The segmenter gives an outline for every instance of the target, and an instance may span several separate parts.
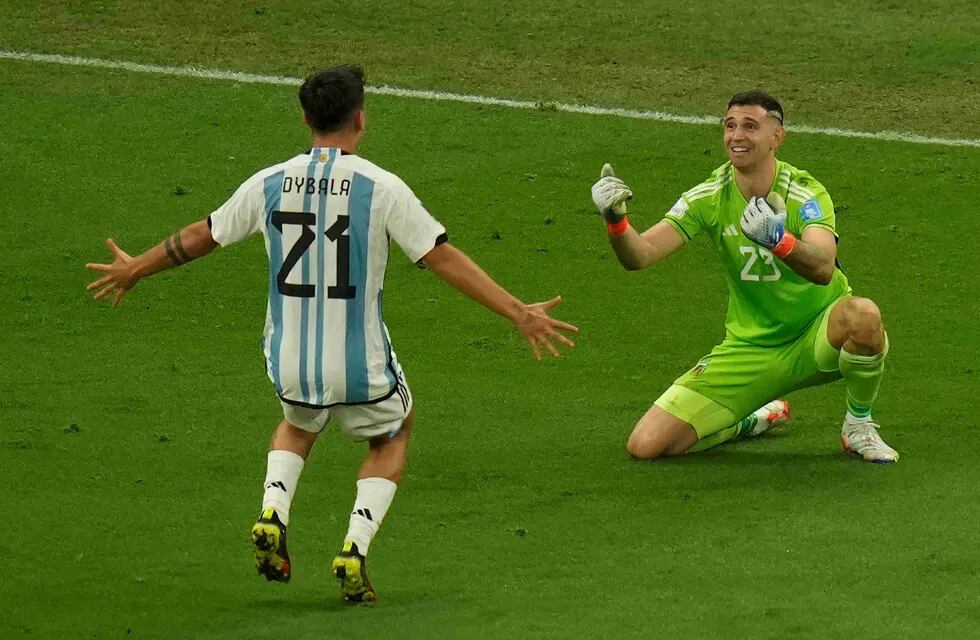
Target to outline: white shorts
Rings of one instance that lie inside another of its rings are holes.
[[[314,433],[319,433],[332,421],[336,421],[342,432],[357,442],[383,436],[393,437],[397,434],[413,407],[413,398],[409,389],[400,375],[395,390],[387,399],[375,403],[348,405],[337,405],[323,409],[294,405],[281,400],[285,420],[298,428]]]

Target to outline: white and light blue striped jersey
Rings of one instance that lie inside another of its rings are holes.
[[[377,402],[393,394],[397,381],[395,358],[382,316],[382,292],[391,238],[415,263],[446,238],[444,227],[430,215],[403,180],[360,157],[334,148],[314,148],[310,152],[263,170],[251,177],[208,219],[214,240],[222,247],[257,233],[263,233],[269,260],[269,296],[263,344],[268,374],[281,398],[290,403],[316,407]]]

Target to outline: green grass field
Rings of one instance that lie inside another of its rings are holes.
[[[330,431],[312,453],[293,507],[289,538],[295,574],[290,585],[266,584],[252,569],[248,531],[260,506],[267,440],[281,413],[263,368],[259,339],[266,305],[266,261],[256,238],[140,284],[116,310],[89,300],[84,262],[106,258],[105,237],[135,252],[216,208],[247,176],[308,146],[293,89],[0,60],[0,181],[5,225],[0,264],[4,366],[0,370],[0,465],[7,497],[1,548],[0,638],[968,638],[980,635],[976,419],[980,255],[972,226],[980,150],[792,134],[780,156],[823,180],[837,204],[840,258],[856,291],[879,302],[893,344],[878,409],[884,436],[904,457],[895,466],[873,466],[843,456],[838,443],[843,384],[795,393],[792,428],[767,437],[653,465],[631,461],[623,448],[631,426],[663,389],[721,338],[726,296],[722,275],[706,241],[647,271],[626,274],[614,259],[588,195],[602,162],[612,161],[636,192],[634,225],[652,225],[679,195],[724,161],[718,128],[370,96],[370,129],[360,154],[401,175],[449,230],[452,241],[526,301],[564,295],[556,315],[581,326],[576,350],[538,365],[510,327],[394,252],[386,287],[386,321],[416,398],[418,419],[406,478],[371,552],[371,572],[382,599],[372,607],[343,606],[328,568],[346,529],[362,449]],[[729,94],[759,83],[781,97],[792,122],[961,137],[980,136],[975,76],[980,12],[973,3],[828,2],[727,14],[691,3],[475,3],[342,2],[321,14],[310,3],[238,3],[3,2],[0,48],[294,75],[348,59],[363,63],[373,84],[718,114]],[[754,52],[764,44],[788,52],[775,62]]]

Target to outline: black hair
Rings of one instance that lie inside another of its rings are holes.
[[[730,100],[728,104],[728,109],[734,106],[746,106],[757,105],[762,107],[771,115],[777,118],[782,125],[784,118],[784,113],[781,104],[773,97],[761,90],[752,90],[734,95]]]
[[[362,109],[364,102],[364,71],[358,66],[345,64],[316,72],[306,78],[299,90],[299,99],[311,126],[317,133],[329,133],[339,130],[348,124],[358,109]]]

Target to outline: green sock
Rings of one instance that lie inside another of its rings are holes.
[[[751,432],[758,422],[759,417],[753,412],[735,424],[700,440],[684,453],[693,453],[711,448],[730,440],[741,439],[751,437]]]
[[[739,432],[738,423],[701,439],[684,453],[693,453],[705,450],[711,448],[729,440],[736,438]]]
[[[847,413],[854,418],[869,418],[872,413],[874,402],[877,396],[884,367],[884,361],[888,351],[888,341],[886,336],[883,350],[877,354],[869,356],[853,354],[843,349],[840,350],[839,366],[846,383]]]
[[[735,439],[741,439],[753,437],[752,432],[759,420],[759,417],[754,411],[733,426],[737,429]]]

